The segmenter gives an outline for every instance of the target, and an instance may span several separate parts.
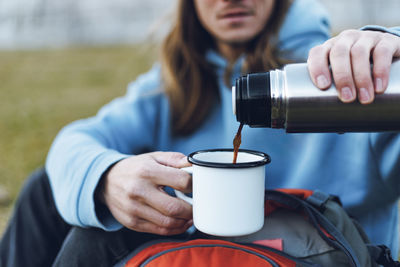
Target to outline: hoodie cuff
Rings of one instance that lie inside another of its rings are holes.
[[[389,33],[397,36],[400,37],[400,27],[395,27],[387,28],[382,26],[376,25],[367,25],[363,27],[359,30],[379,31]]]
[[[80,220],[83,224],[101,228],[107,231],[115,231],[120,229],[123,227],[112,215],[108,208],[102,203],[95,198],[96,189],[104,173],[108,171],[110,167],[119,161],[130,156],[131,155],[122,154],[111,150],[107,150],[98,156],[91,166],[92,173],[90,173],[81,190],[81,194],[79,198],[78,212]]]

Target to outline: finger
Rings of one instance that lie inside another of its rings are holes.
[[[153,156],[155,160],[152,164],[151,161],[148,165],[144,166],[140,175],[145,178],[152,181],[155,184],[164,186],[168,186],[183,192],[191,192],[192,188],[192,179],[191,175],[187,172],[174,167],[167,166],[163,165],[158,162],[159,159],[155,156]]]
[[[193,215],[192,214],[192,206],[183,200],[169,195],[162,191],[155,188],[149,189],[149,195],[153,196],[150,198],[146,198],[146,204],[153,208],[157,210],[164,215],[170,217],[183,219],[187,220],[192,219]]]
[[[351,56],[351,63],[354,82],[357,89],[357,94],[359,101],[363,104],[367,104],[373,102],[374,98],[374,87],[372,79],[371,70],[370,59],[371,51],[376,44],[377,40],[373,35],[365,35],[357,40],[351,48],[350,54]]]
[[[183,154],[178,152],[155,152],[149,154],[158,162],[163,165],[172,167],[177,168],[181,168],[191,166],[191,164],[187,161],[187,157]]]
[[[379,41],[373,52],[373,73],[375,88],[375,92],[379,94],[384,92],[388,85],[390,70],[391,65],[393,57],[396,53],[396,45],[385,38],[384,40]]]
[[[106,195],[105,199],[111,213],[120,223],[132,229],[135,227],[137,217],[138,218],[144,218],[161,227],[168,228],[178,228],[187,222],[187,221],[192,219],[192,207],[182,200],[168,196],[165,192],[160,190],[149,182],[143,179],[141,179],[127,184],[125,188],[113,187],[109,194]],[[161,211],[165,211],[163,215]],[[172,200],[172,204],[166,204],[171,203]]]
[[[320,89],[326,89],[330,87],[331,83],[331,76],[329,68],[329,54],[332,44],[332,39],[321,45],[315,47],[310,50],[307,62],[308,69],[311,79],[315,86],[316,86]]]
[[[348,103],[354,101],[356,98],[356,94],[355,87],[352,75],[352,71],[350,59],[350,49],[353,43],[353,38],[341,38],[339,41],[332,45],[329,56],[332,72],[333,78],[340,98],[342,102]]]
[[[167,216],[163,214],[151,207],[138,201],[131,201],[127,212],[130,216],[130,218],[140,218],[146,221],[148,221],[160,227],[171,229],[176,229],[184,227],[191,218],[187,219],[183,219]]]
[[[151,233],[152,233],[165,236],[181,234],[185,232],[191,225],[193,225],[192,221],[188,222],[184,227],[176,228],[170,229],[172,228],[159,227],[161,226],[156,225],[153,223],[147,221],[143,221],[140,225],[140,227],[142,230],[142,232]]]
[[[124,205],[119,205],[122,203],[116,203],[110,206],[110,210],[115,218],[123,225],[128,228],[136,231],[153,233],[165,235],[172,234],[181,233],[185,231],[189,227],[193,224],[192,218],[187,220],[183,220],[175,218],[170,218],[166,219],[164,215],[161,214],[142,203],[138,201],[134,201],[130,200],[129,202],[124,202]]]
[[[129,221],[131,222],[123,226],[138,232],[142,232],[156,234],[165,236],[170,235],[175,235],[183,233],[192,225],[193,225],[193,221],[191,220],[187,221],[185,225],[181,227],[175,228],[169,228],[157,225],[149,221],[143,219],[137,218]]]

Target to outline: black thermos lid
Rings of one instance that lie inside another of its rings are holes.
[[[263,73],[259,73],[249,74],[236,79],[235,87],[236,101],[236,117],[237,121],[248,125],[251,127],[271,127],[271,104],[270,81],[270,75],[268,71]]]

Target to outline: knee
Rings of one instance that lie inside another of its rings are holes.
[[[110,266],[114,258],[112,246],[112,237],[113,233],[106,232],[100,229],[88,228],[73,227],[69,232],[63,243],[63,244],[52,266]]]
[[[52,196],[49,182],[48,177],[44,168],[43,167],[34,171],[26,180],[20,192],[19,196],[17,200],[17,206],[22,205],[25,203],[37,202],[40,198],[44,198],[47,203]]]

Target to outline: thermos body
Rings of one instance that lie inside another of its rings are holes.
[[[237,120],[252,127],[284,128],[288,132],[367,132],[400,131],[400,60],[392,63],[388,87],[384,94],[376,95],[373,103],[364,105],[356,101],[352,103],[344,103],[339,100],[337,90],[333,84],[328,90],[320,90],[314,86],[309,75],[306,63],[286,65],[282,70],[275,70],[264,73],[249,74],[236,80],[236,84],[232,90],[234,110]]]

